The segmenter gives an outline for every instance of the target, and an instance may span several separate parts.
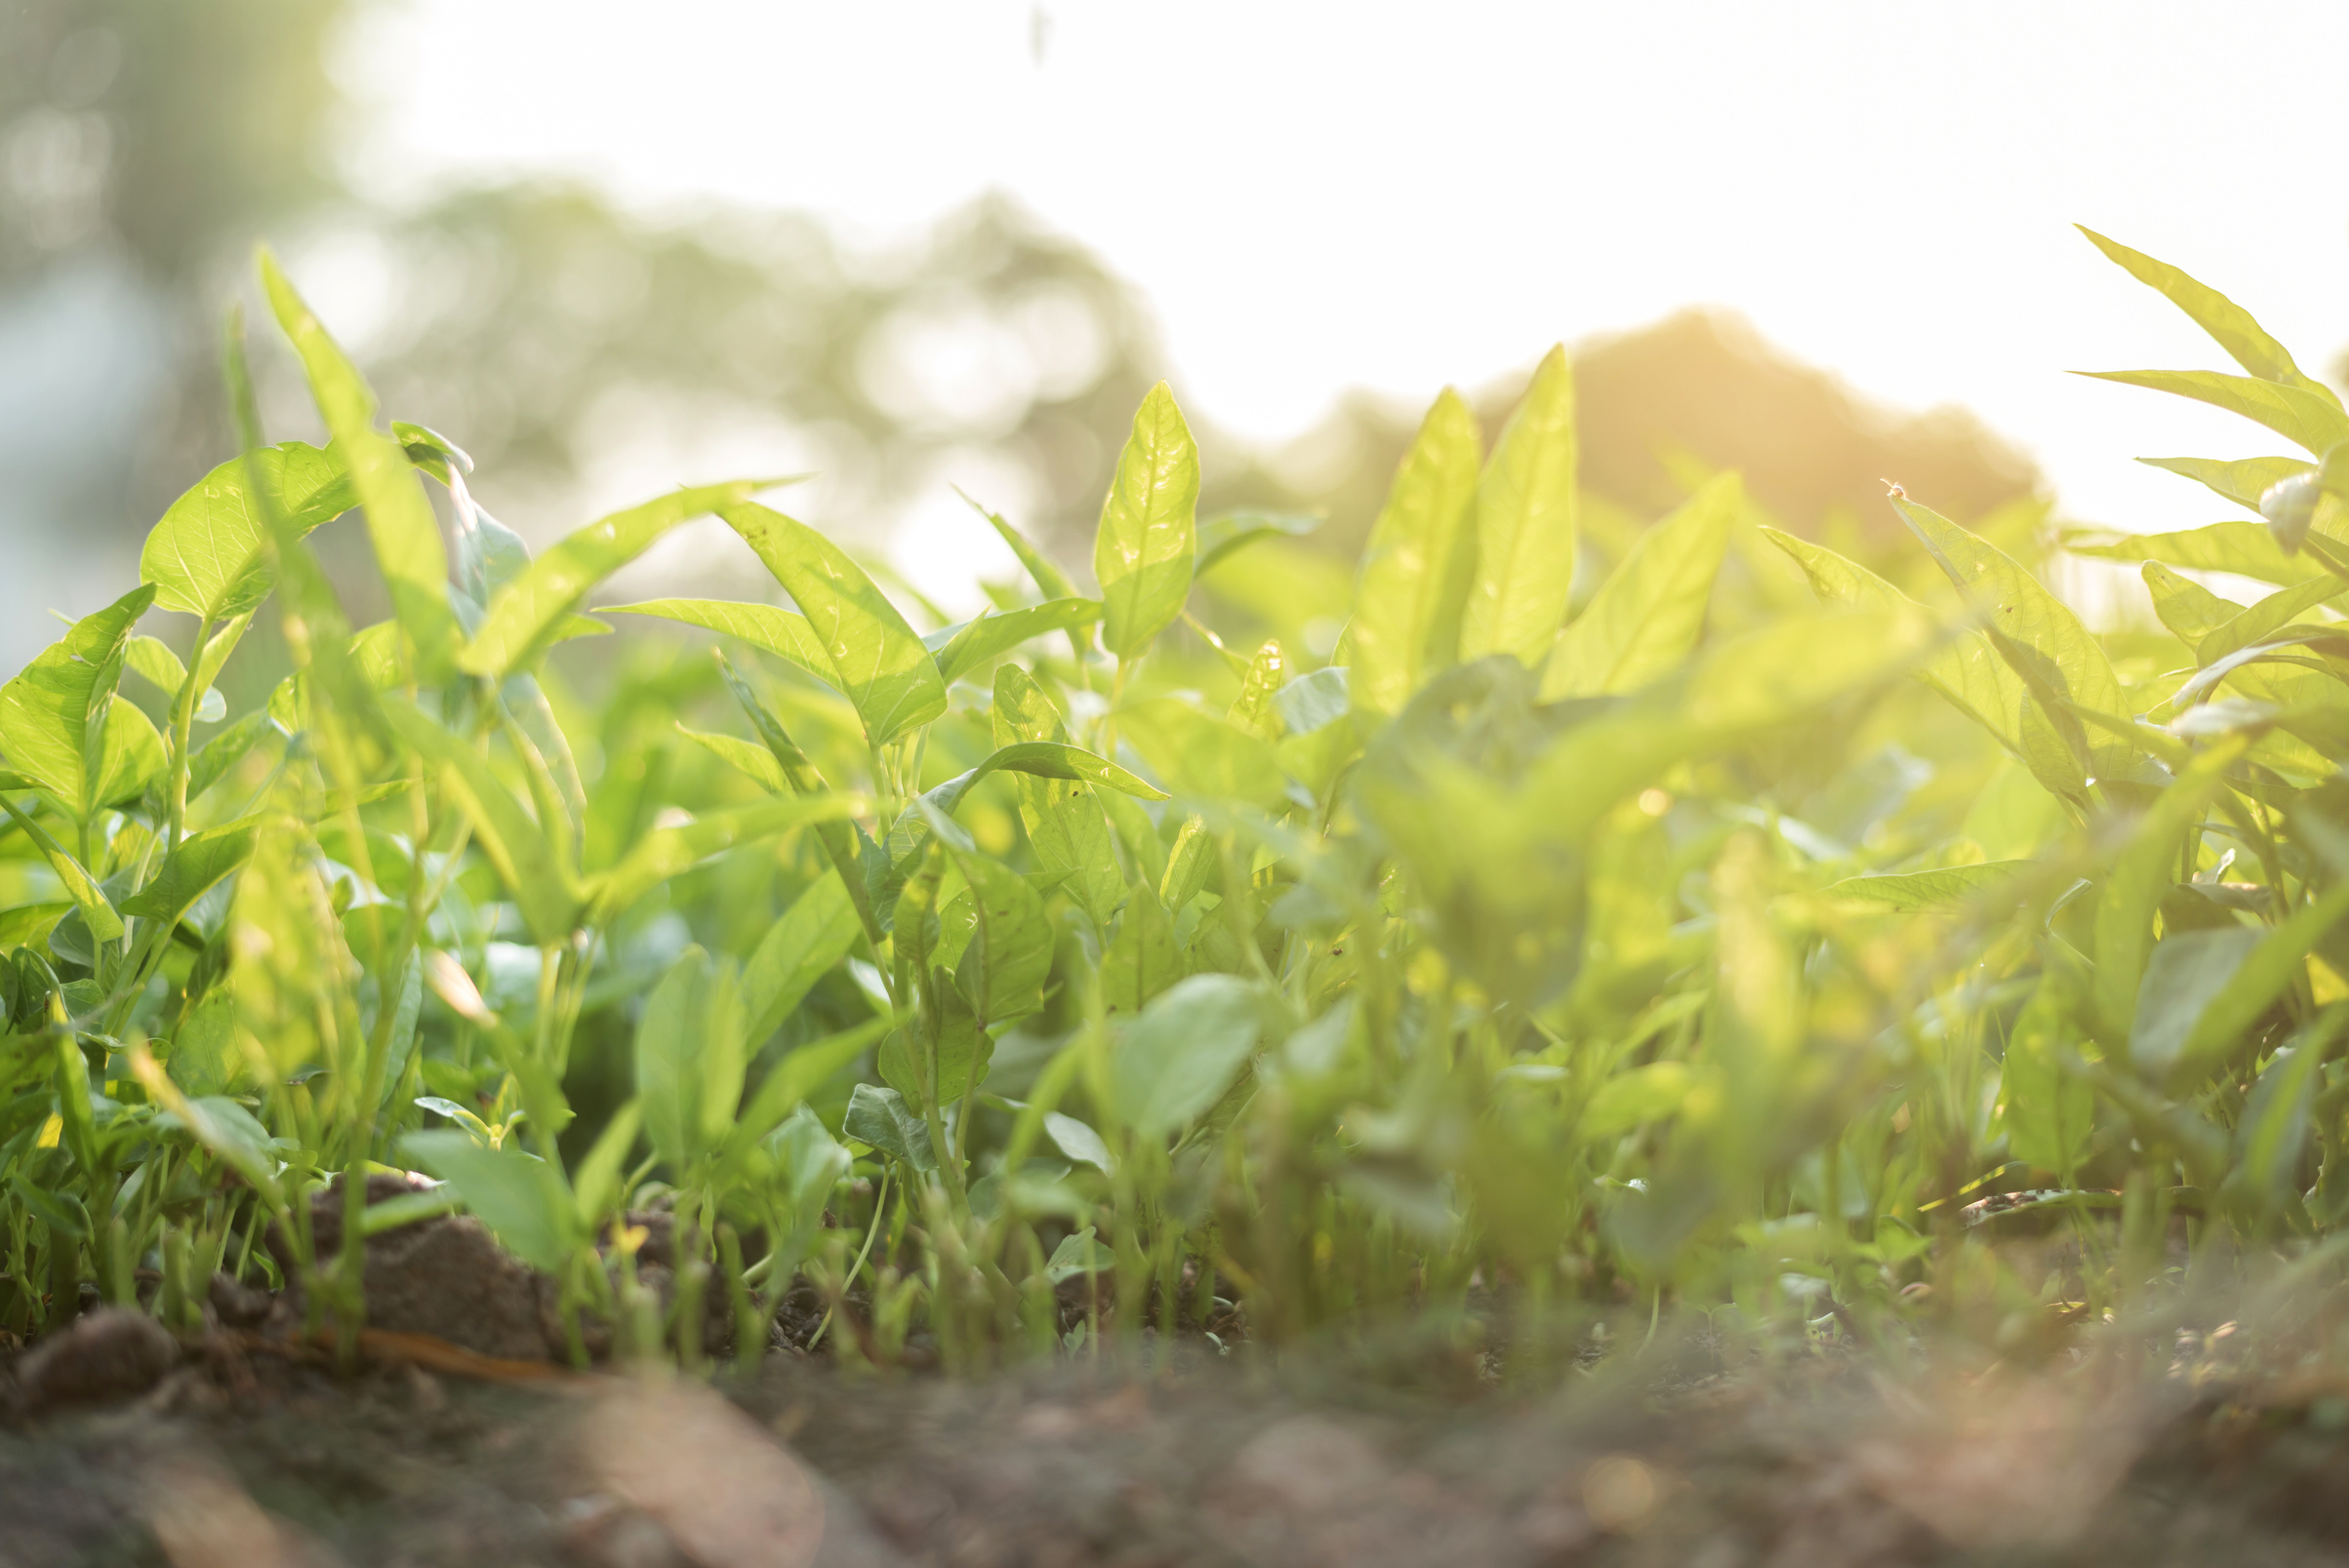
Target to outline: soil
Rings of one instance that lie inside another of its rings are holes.
[[[540,1284],[457,1219],[369,1238],[368,1281],[375,1321],[350,1371],[298,1333],[298,1306],[219,1282],[204,1332],[175,1336],[142,1312],[102,1307],[0,1366],[0,1566],[137,1564],[193,1567],[825,1568],[1184,1565],[1802,1568],[1887,1564],[2279,1565],[2349,1562],[2349,1381],[2305,1370],[2266,1375],[2228,1359],[2225,1330],[2183,1338],[2167,1363],[2052,1355],[2039,1368],[1978,1360],[1883,1376],[1881,1357],[1801,1355],[1773,1371],[1719,1372],[1702,1353],[1646,1361],[1638,1384],[1573,1371],[1549,1392],[1399,1390],[1334,1355],[1255,1362],[1187,1342],[1167,1361],[1089,1359],[977,1381],[854,1373],[783,1344],[751,1380],[571,1372],[552,1361],[535,1312]]]

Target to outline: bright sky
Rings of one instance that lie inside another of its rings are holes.
[[[350,49],[345,74],[388,115],[360,174],[389,191],[475,174],[556,170],[591,177],[653,212],[705,195],[812,209],[867,236],[908,231],[990,187],[1006,190],[1143,288],[1158,314],[1186,405],[1226,427],[1272,441],[1300,430],[1350,384],[1419,398],[1530,363],[1548,342],[1643,323],[1692,302],[1733,305],[1781,345],[1894,404],[1966,404],[2043,462],[2075,517],[2142,529],[2192,526],[2225,514],[2198,486],[2128,462],[2136,455],[2248,456],[2286,445],[2231,416],[2061,374],[2067,369],[2225,367],[2216,347],[2071,231],[2076,220],[2185,267],[2252,309],[2319,376],[2349,342],[2349,193],[2338,181],[2342,137],[2324,63],[2349,58],[2349,5],[2057,3],[1554,4],[1007,3],[1003,0],[409,0]]]

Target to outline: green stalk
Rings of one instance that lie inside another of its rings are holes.
[[[173,725],[169,762],[171,784],[165,851],[176,850],[182,838],[186,808],[191,758],[189,751],[194,712],[199,697],[196,689],[208,643],[213,635],[213,623],[209,615],[201,621],[182,687],[171,715]]]

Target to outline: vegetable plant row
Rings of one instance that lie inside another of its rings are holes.
[[[2304,456],[2150,460],[2215,493],[2235,519],[2177,534],[2053,534],[2039,503],[1959,525],[1894,490],[1898,527],[1823,542],[1778,529],[1730,475],[1694,476],[1685,505],[1641,529],[1578,491],[1572,370],[1553,349],[1497,437],[1449,390],[1426,414],[1345,589],[1284,518],[1197,518],[1198,455],[1163,384],[1142,403],[1102,508],[1087,583],[979,506],[1022,569],[976,618],[921,630],[850,549],[773,505],[781,479],[681,488],[532,552],[473,501],[458,445],[380,413],[361,376],[265,255],[262,282],[332,440],[266,442],[232,322],[225,379],[244,447],[176,502],[147,538],[137,587],[72,625],[0,693],[0,1328],[30,1338],[100,1297],[196,1330],[215,1273],[298,1293],[311,1333],[365,1325],[364,1246],[322,1243],[467,1212],[547,1280],[565,1343],[703,1363],[713,1318],[753,1361],[791,1290],[813,1287],[839,1355],[892,1361],[916,1341],[958,1368],[1177,1328],[1271,1347],[1423,1323],[1467,1344],[1501,1300],[1513,1357],[1539,1360],[1547,1312],[1705,1307],[1796,1331],[1992,1309],[2019,1333],[2159,1287],[2193,1247],[2298,1249],[2348,1219],[2349,636],[2327,608],[2349,591],[2349,414],[2238,305],[2161,261],[2089,236],[2204,328],[2243,370],[2110,374],[2250,418]],[[719,516],[772,576],[742,598],[599,603],[597,586],[681,523]],[[2042,580],[2052,551],[2139,563],[2163,627],[2092,633]],[[307,537],[349,512],[362,518],[389,618],[356,626]],[[285,671],[265,702],[231,716],[220,686],[239,649]],[[2058,1268],[1996,1245],[2018,1223],[2077,1235]],[[671,1278],[657,1289],[637,1260],[652,1213],[668,1215]]]

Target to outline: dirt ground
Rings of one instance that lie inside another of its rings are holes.
[[[143,1393],[18,1405],[0,1433],[0,1564],[277,1568],[327,1564],[604,1568],[863,1568],[867,1565],[1206,1565],[1632,1564],[1724,1568],[1920,1563],[2289,1565],[2349,1561],[2349,1405],[2329,1391],[1999,1370],[1891,1385],[1852,1372],[1715,1379],[1659,1398],[1573,1378],[1561,1392],[1433,1402],[1336,1376],[1251,1374],[1200,1358],[1173,1376],[1075,1366],[978,1383],[849,1376],[823,1361],[775,1356],[757,1381],[713,1386],[602,1375],[490,1380],[431,1370],[381,1341],[358,1374],[338,1380],[320,1352],[222,1334],[182,1353]],[[151,1367],[116,1344],[113,1370],[135,1380]]]
[[[216,1280],[202,1332],[176,1336],[136,1310],[95,1309],[21,1353],[0,1353],[0,1568],[168,1563],[173,1568],[1095,1568],[1624,1565],[1633,1568],[1835,1568],[1896,1564],[2295,1565],[2349,1561],[2349,1378],[2335,1372],[2329,1310],[2244,1329],[2205,1310],[2201,1329],[2048,1331],[2024,1354],[1859,1350],[1839,1336],[1766,1360],[1669,1327],[1647,1355],[1570,1363],[1539,1388],[1498,1387],[1478,1358],[1453,1356],[1449,1376],[1351,1352],[1218,1355],[1204,1335],[1179,1341],[1167,1366],[1111,1355],[982,1380],[858,1374],[803,1349],[820,1318],[814,1301],[788,1303],[759,1376],[716,1381],[564,1371],[545,1283],[460,1217],[371,1237],[364,1355],[347,1374],[303,1334],[299,1305]]]

